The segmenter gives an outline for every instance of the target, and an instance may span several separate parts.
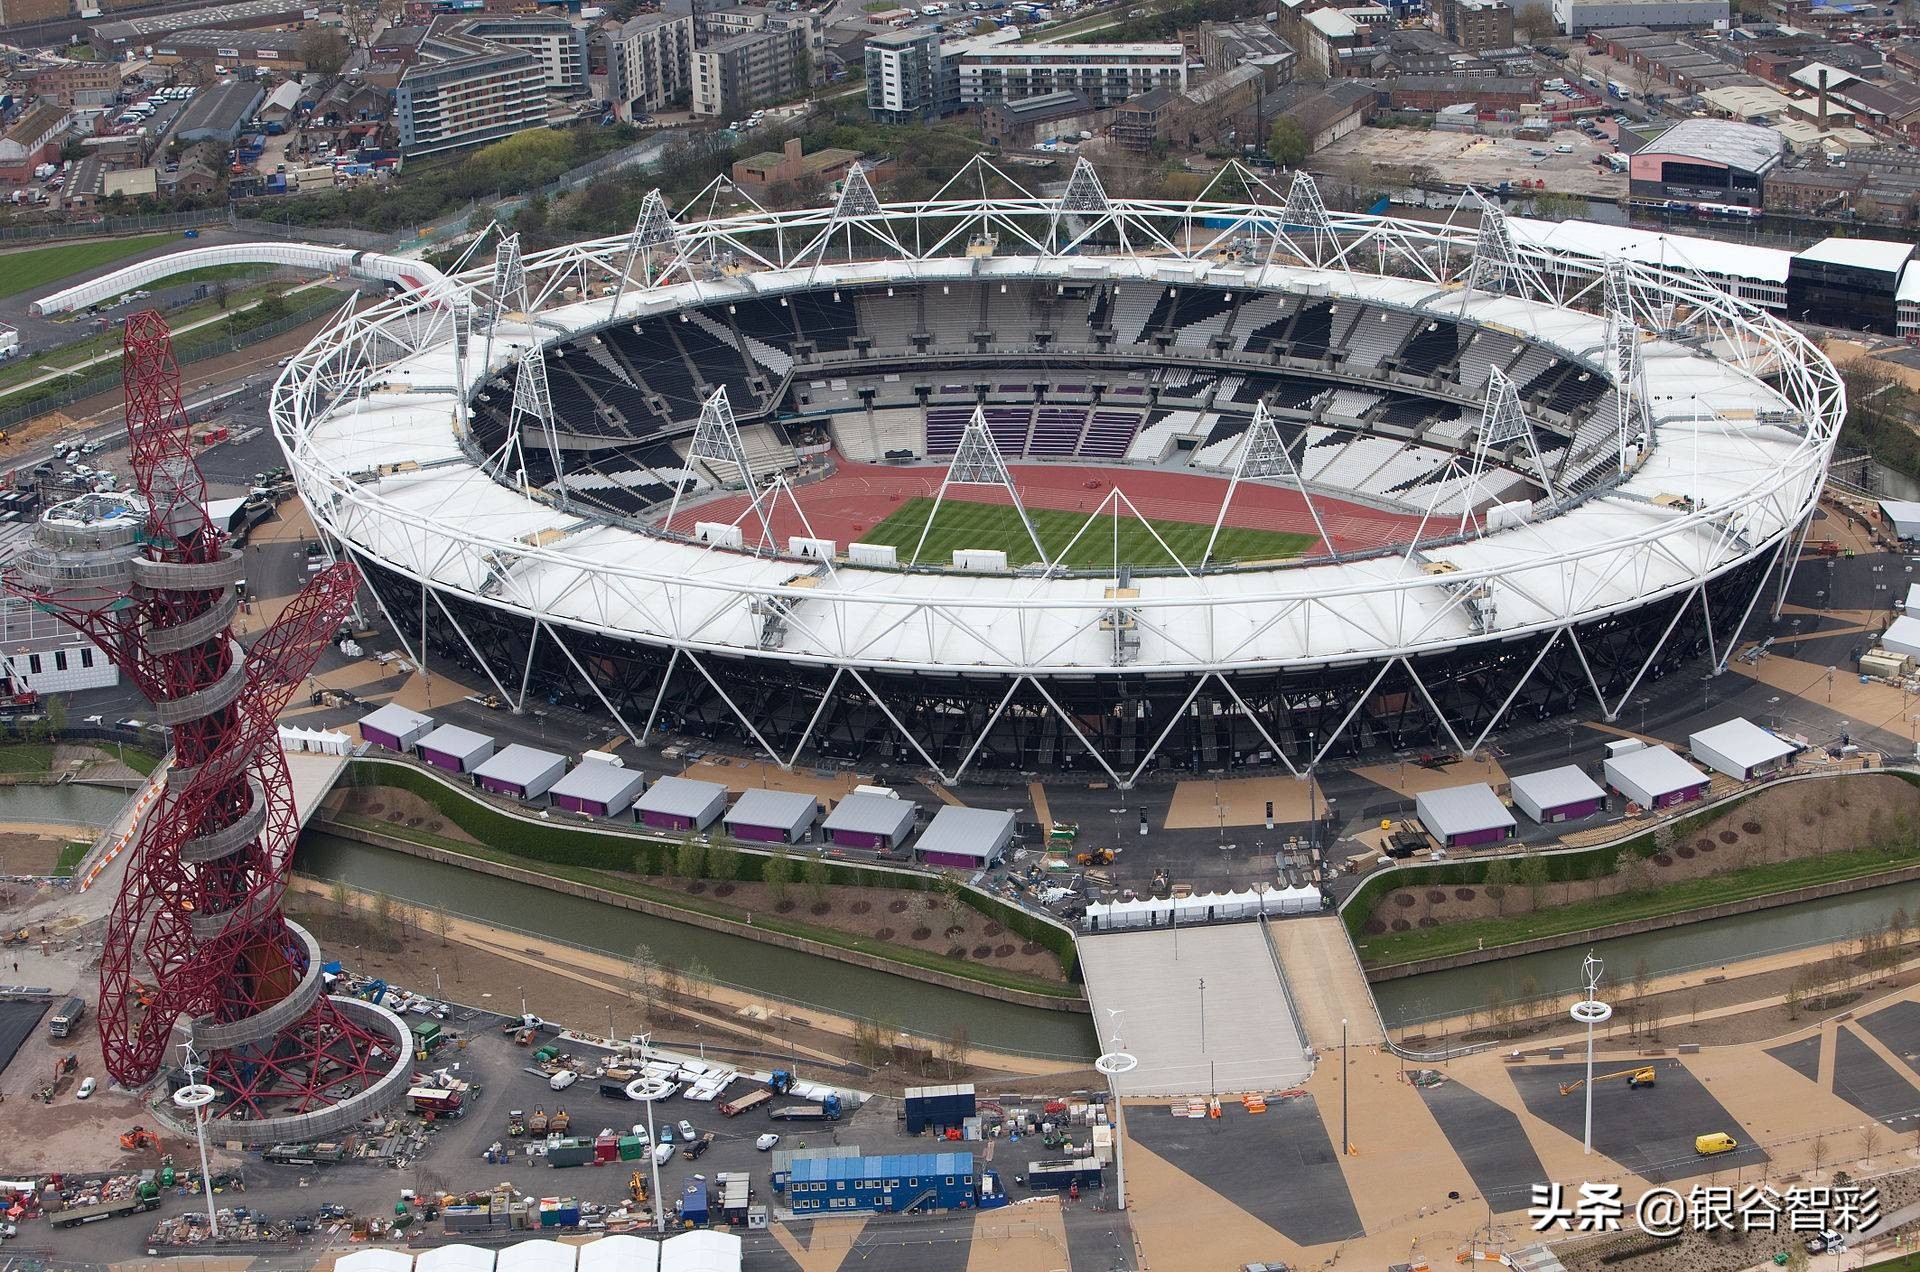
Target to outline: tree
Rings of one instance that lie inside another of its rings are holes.
[[[344,879],[334,879],[329,887],[329,899],[339,916],[344,917],[349,913],[352,903],[349,886]]]
[[[1880,1124],[1870,1119],[1862,1126],[1861,1137],[1861,1145],[1862,1155],[1867,1165],[1871,1165],[1872,1159],[1877,1151],[1880,1140]]]
[[[452,927],[452,915],[444,909],[434,909],[432,913],[432,925],[442,947],[448,946]]]
[[[768,857],[762,868],[762,881],[767,888],[771,899],[777,904],[784,904],[788,899],[793,876],[793,868],[791,860],[785,849],[781,847]]]
[[[1527,3],[1518,9],[1514,19],[1516,30],[1527,42],[1543,41],[1558,33],[1551,10],[1545,3]]]
[[[223,279],[216,282],[213,291],[213,298],[218,308],[224,311],[228,308],[231,291],[229,284]]]
[[[659,993],[658,964],[650,947],[644,944],[637,944],[630,958],[627,969],[627,985],[629,997],[641,1016],[644,1023],[650,1024]]]
[[[333,75],[339,73],[351,51],[346,39],[337,31],[325,27],[313,26],[303,33],[298,45],[298,55],[310,70],[322,75]]]
[[[1515,868],[1510,860],[1502,858],[1489,862],[1484,879],[1484,887],[1489,897],[1495,902],[1497,915],[1504,916],[1507,899],[1515,878]]]
[[[65,733],[68,723],[68,714],[65,700],[57,696],[49,696],[43,702],[47,728],[51,738],[57,739]]]
[[[731,882],[739,877],[741,860],[741,855],[737,849],[716,844],[709,847],[706,862],[706,876],[717,882]]]
[[[677,877],[689,881],[697,880],[703,876],[706,859],[706,847],[690,835],[681,840],[675,855],[675,873]]]
[[[1828,1144],[1824,1135],[1818,1135],[1813,1140],[1810,1146],[1810,1156],[1813,1168],[1817,1172],[1822,1168],[1828,1156]]]
[[[1270,132],[1267,149],[1269,157],[1277,164],[1283,167],[1296,167],[1312,153],[1311,140],[1296,119],[1283,115],[1276,119]]]
[[[825,900],[827,889],[831,876],[831,870],[824,860],[816,857],[807,860],[802,867],[802,876],[812,901],[817,904]]]
[[[955,1023],[939,1038],[939,1058],[946,1067],[948,1079],[952,1080],[960,1069],[966,1064],[969,1046],[969,1036],[965,1023]]]
[[[1548,866],[1544,858],[1536,854],[1524,858],[1517,867],[1516,882],[1527,891],[1530,910],[1536,911],[1540,908],[1549,880]]]

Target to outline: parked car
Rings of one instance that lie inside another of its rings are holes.
[[[756,1151],[769,1152],[780,1143],[781,1137],[778,1133],[767,1132],[758,1136],[755,1142]]]
[[[653,1149],[653,1160],[656,1165],[664,1165],[672,1160],[675,1150],[671,1144],[662,1142]]]
[[[682,1119],[677,1125],[677,1129],[684,1140],[691,1142],[696,1139],[696,1131],[690,1121]]]
[[[90,1076],[82,1081],[75,1093],[77,1099],[88,1099],[95,1092],[97,1085],[96,1079]]]
[[[548,1081],[550,1089],[557,1092],[565,1090],[577,1081],[578,1075],[575,1071],[564,1069],[553,1074]]]

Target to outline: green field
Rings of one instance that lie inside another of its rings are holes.
[[[94,240],[0,254],[0,297],[9,296],[64,279],[73,274],[96,268],[176,240],[176,234],[159,234],[126,238]]]
[[[1016,568],[1036,561],[1033,543],[1012,506],[945,500],[919,557],[922,564],[949,565],[955,549],[998,549],[1006,552],[1010,566]],[[1118,561],[1139,568],[1166,568],[1181,564],[1197,566],[1206,547],[1211,525],[1152,519],[1152,534],[1139,518],[1123,514],[1118,520]],[[1299,557],[1317,543],[1314,535],[1223,527],[1214,550],[1214,563]],[[861,536],[863,542],[896,546],[903,563],[911,556],[935,504],[932,498],[918,497],[907,500],[882,522]],[[1076,569],[1112,568],[1115,555],[1114,519],[1105,515],[1099,524],[1085,530],[1061,563]],[[1087,521],[1088,512],[1029,508],[1028,517],[1050,557],[1057,557]],[[1154,537],[1155,532],[1181,560],[1175,561]]]

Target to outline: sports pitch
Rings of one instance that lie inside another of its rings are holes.
[[[957,549],[1004,550],[1011,568],[1031,564],[1038,559],[1033,544],[1013,506],[969,502],[946,499],[919,555],[921,563],[947,565]],[[1124,513],[1117,521],[1118,562],[1140,568],[1198,567],[1206,547],[1212,525],[1153,519],[1146,522]],[[1071,569],[1111,569],[1116,558],[1114,517],[1105,516],[1074,540],[1090,515],[1085,512],[1028,508],[1028,516],[1049,556]],[[1223,526],[1213,553],[1213,563],[1278,560],[1302,556],[1318,542],[1312,535]],[[862,542],[895,545],[903,563],[911,556],[935,503],[930,497],[909,498],[886,519],[861,535]]]

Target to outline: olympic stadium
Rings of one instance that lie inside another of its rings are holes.
[[[418,654],[465,667],[506,701],[598,705],[637,739],[667,733],[754,748],[779,763],[838,761],[927,767],[948,781],[1000,771],[1075,770],[1125,786],[1155,771],[1269,766],[1296,772],[1391,747],[1476,748],[1505,723],[1576,711],[1613,716],[1638,687],[1702,657],[1721,664],[1758,608],[1776,609],[1845,412],[1839,377],[1807,337],[1672,256],[1635,261],[1538,241],[1490,206],[1455,225],[1327,211],[1308,178],[1174,202],[1110,198],[1084,163],[1057,197],[1032,196],[979,160],[930,200],[882,204],[858,172],[826,206],[778,212],[706,201],[675,214],[653,196],[630,234],[529,253],[497,235],[461,267],[336,318],[275,385],[272,422],[317,525],[363,571],[381,610]]]

